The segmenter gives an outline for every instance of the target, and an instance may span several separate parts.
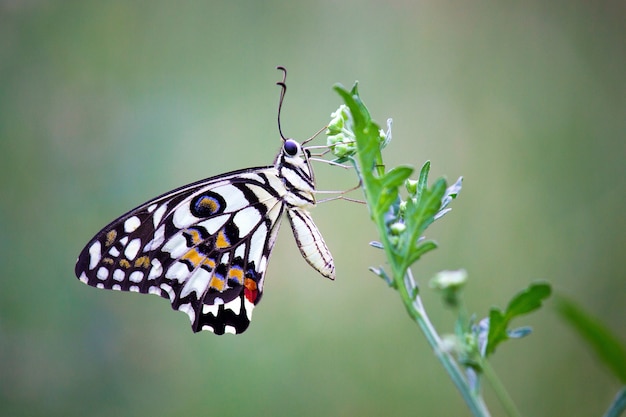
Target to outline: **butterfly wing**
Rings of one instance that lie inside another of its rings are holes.
[[[276,238],[284,206],[283,197],[286,191],[275,167],[261,167],[233,172],[194,183],[177,189],[156,198],[134,209],[112,222],[98,233],[80,253],[76,266],[75,273],[82,282],[98,288],[156,294],[170,300],[173,309],[188,313],[194,332],[208,330],[218,334],[244,332],[249,325],[253,308],[260,301],[268,259]]]

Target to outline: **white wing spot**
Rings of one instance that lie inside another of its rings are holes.
[[[89,269],[92,270],[97,266],[101,259],[101,248],[102,248],[101,244],[98,240],[89,248],[90,260],[89,265]]]
[[[119,282],[123,281],[125,276],[124,272],[121,269],[117,269],[113,271],[113,279]]]
[[[137,283],[139,283],[143,280],[144,276],[144,273],[140,271],[133,271],[129,276],[129,281]]]
[[[174,262],[168,269],[165,275],[166,278],[172,279],[182,283],[186,279],[189,274],[188,266],[183,263],[179,262]]]
[[[148,242],[144,248],[144,251],[150,251],[156,249],[162,244],[165,239],[165,225],[161,225],[155,232],[152,240]]]
[[[96,273],[96,277],[101,280],[105,280],[107,279],[109,275],[109,271],[108,269],[104,267],[100,267]]]
[[[244,297],[244,308],[246,312],[246,315],[249,321],[253,320],[252,319],[252,312],[254,308],[254,304]]]
[[[147,211],[149,212],[147,213],[152,213],[156,208],[159,205],[155,204],[152,204],[152,205],[148,207]]]
[[[242,243],[236,249],[234,253],[234,257],[236,258],[239,257],[243,258],[245,255],[245,253],[246,245]]]
[[[263,182],[263,178],[258,175],[254,173],[244,173],[246,174],[242,174],[238,175],[238,178],[252,180],[258,182]]]
[[[222,258],[221,258],[219,263],[228,265],[230,261],[230,252],[229,252],[222,254]]]
[[[155,258],[151,260],[152,267],[148,275],[148,280],[154,280],[154,279],[159,277],[162,275],[163,271],[162,265],[159,260]]]
[[[272,173],[268,173],[267,178],[267,184],[277,193],[283,198],[288,192],[286,189],[284,179],[278,176],[278,172],[276,171]],[[266,193],[268,191],[264,190]]]
[[[153,224],[156,229],[157,226],[161,221],[167,209],[167,205],[163,203],[156,211],[153,216]]]
[[[82,272],[79,278],[80,281],[86,284],[90,281],[89,280],[86,275],[85,272]]]
[[[197,221],[197,217],[193,216],[189,210],[187,205],[184,205],[177,208],[174,212],[172,219],[174,226],[179,229],[185,229],[189,227],[189,226]]]
[[[119,250],[115,247],[111,247],[110,251],[109,249],[109,254],[113,257],[118,257],[120,254]]]
[[[229,302],[224,305],[224,308],[232,310],[236,315],[240,315],[242,305],[240,297],[236,297],[236,298]]]
[[[219,194],[225,198],[226,205],[225,212],[231,213],[242,209],[249,206],[249,202],[242,191],[236,187],[230,184],[225,184],[225,185],[213,188],[212,191]]]
[[[119,284],[115,284],[112,286],[112,290],[121,291],[121,286]]]
[[[180,232],[178,234],[170,238],[163,247],[162,250],[171,253],[173,258],[179,258],[185,254],[189,249],[186,240]]]
[[[134,285],[132,286],[130,286],[129,291],[132,292],[140,292],[140,288],[138,286]]]
[[[174,301],[176,297],[176,295],[172,288],[169,284],[165,283],[161,283],[160,285],[161,289],[165,291],[168,295],[170,299],[170,301]]]
[[[233,221],[237,226],[239,230],[239,236],[245,236],[249,234],[253,229],[262,219],[260,212],[254,207],[249,207],[244,209],[239,212],[233,217]]]
[[[185,303],[187,304],[181,304],[178,308],[178,310],[183,312],[187,314],[189,317],[192,323],[195,321],[195,312],[193,308],[190,303]]]
[[[141,246],[141,240],[138,238],[131,240],[130,242],[126,247],[124,253],[127,259],[129,260],[133,260],[137,255]]]
[[[208,305],[204,304],[202,310],[203,314],[212,314],[214,317],[217,316],[219,306],[218,304]]]
[[[229,213],[215,217],[209,219],[201,222],[197,225],[204,227],[207,231],[211,235],[217,232],[227,222],[230,217]]]
[[[260,202],[268,206],[271,200],[276,200],[276,197],[269,193],[263,187],[253,185],[249,185],[250,190],[252,190],[257,197]],[[281,188],[276,190],[280,196],[283,196],[286,192],[284,185],[281,182],[280,186]],[[275,205],[275,202],[271,203]]]
[[[97,283],[96,286],[96,288],[100,289],[104,289],[105,287],[103,283]]]
[[[250,241],[250,245],[249,260],[255,262],[255,265],[259,265],[260,259],[262,255],[264,249],[267,236],[267,227],[265,224],[261,224],[258,228],[253,234]]]
[[[129,218],[124,222],[124,231],[127,233],[131,233],[135,231],[140,225],[141,224],[140,220],[137,216],[133,216]]]
[[[180,297],[183,298],[195,291],[196,295],[196,299],[200,299],[201,297],[207,290],[208,285],[211,278],[211,274],[202,268],[198,268],[187,280],[181,290]],[[187,268],[185,265],[185,271]]]
[[[226,325],[225,328],[225,333],[233,334],[237,334],[235,327],[228,325]]]

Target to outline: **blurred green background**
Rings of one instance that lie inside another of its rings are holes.
[[[464,189],[451,214],[428,231],[441,247],[414,267],[433,319],[443,332],[452,331],[452,317],[425,283],[438,270],[465,267],[469,271],[468,306],[481,317],[535,279],[545,279],[600,318],[625,341],[626,153],[626,9],[622,1],[493,2],[331,1],[311,2],[28,1],[0,0],[0,279],[0,414],[9,416],[214,415],[382,416],[470,414],[393,291],[366,269],[385,261],[367,242],[377,238],[363,206],[339,201],[316,207],[313,215],[336,259],[337,281],[323,279],[301,259],[288,226],[284,225],[269,266],[264,296],[249,330],[239,337],[191,333],[188,320],[161,298],[96,290],[78,282],[73,273],[75,258],[93,234],[116,216],[154,196],[186,183],[234,169],[270,164],[279,146],[276,124],[278,64],[290,70],[282,126],[288,136],[305,139],[323,126],[340,102],[330,86],[359,80],[362,95],[378,122],[394,117],[394,139],[386,154],[388,165],[433,163],[432,176],[465,177]],[[524,321],[535,329],[531,337],[501,346],[492,362],[525,416],[602,415],[619,386],[549,306]],[[316,164],[319,189],[347,189],[355,184],[354,173]],[[485,392],[494,416],[503,414],[489,389]]]

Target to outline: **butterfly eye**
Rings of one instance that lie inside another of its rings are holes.
[[[298,152],[298,150],[299,146],[297,142],[292,139],[287,139],[284,143],[283,148],[287,155],[291,156],[295,156]]]

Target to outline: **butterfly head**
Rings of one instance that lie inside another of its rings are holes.
[[[310,152],[298,142],[296,140],[289,138],[285,138],[278,154],[273,164],[279,169],[286,167],[297,170],[310,179],[313,180],[313,172],[309,162]]]

